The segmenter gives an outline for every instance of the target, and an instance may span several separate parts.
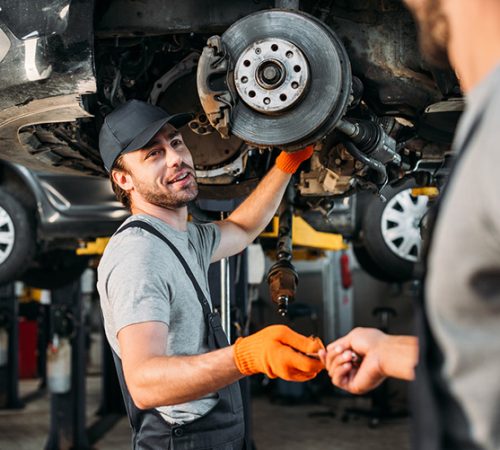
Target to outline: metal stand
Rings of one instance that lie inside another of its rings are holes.
[[[214,308],[220,308],[219,300],[224,298],[233,312],[232,316],[233,318],[231,325],[237,324],[236,329],[241,330],[241,326],[247,319],[243,316],[247,310],[248,295],[247,258],[247,250],[238,255],[228,258],[228,262],[227,279],[221,276],[221,264],[211,264],[209,272],[209,285]],[[246,448],[252,448],[251,440],[252,432],[250,382],[248,378],[244,378],[239,382],[242,395],[245,421],[245,439],[247,443]],[[223,280],[229,283],[225,286],[222,284]],[[225,289],[226,291],[224,297],[222,293]],[[233,326],[232,332],[236,331]],[[234,334],[238,337],[238,333]]]
[[[231,342],[231,297],[230,293],[231,289],[230,268],[230,262],[229,258],[224,258],[220,260],[220,310],[222,326],[223,329],[226,334],[228,341]],[[225,213],[221,213],[221,219],[225,219]]]
[[[80,280],[52,291],[51,322],[51,336],[69,337],[72,349],[71,358],[71,391],[59,394],[51,393],[51,415],[49,436],[45,448],[47,450],[56,450],[60,448],[76,448],[84,450],[90,448],[85,426],[85,368],[86,364],[85,335],[83,324],[82,303],[80,284]]]
[[[47,362],[46,350],[50,340],[50,305],[41,303],[38,321],[39,338],[38,339],[38,373],[41,378],[40,383],[40,389],[46,388],[47,380],[46,376]]]
[[[102,348],[102,377],[101,402],[97,414],[100,416],[98,420],[88,427],[87,434],[89,441],[93,444],[98,441],[111,430],[122,417],[126,415],[126,412],[114,363],[111,349],[104,334],[104,329],[102,326],[102,332],[103,336],[101,348]]]
[[[15,293],[14,283],[8,283],[10,284],[0,285],[0,331],[3,335],[4,342],[1,344],[7,346],[3,350],[6,354],[6,363],[0,367],[0,408],[14,409],[21,408],[23,405],[19,398],[18,383],[19,374],[18,363],[19,365],[18,352],[18,343],[19,339],[18,332],[18,305]]]

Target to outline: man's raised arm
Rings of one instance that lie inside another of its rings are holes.
[[[309,146],[304,149],[293,153],[282,152],[278,157],[275,165],[262,180],[248,198],[225,219],[215,223],[220,227],[221,235],[220,243],[212,258],[212,262],[239,253],[249,245],[264,229],[271,220],[277,210],[292,175],[304,160],[308,159],[313,154],[313,146]]]

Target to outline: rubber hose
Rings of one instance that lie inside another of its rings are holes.
[[[378,174],[377,181],[378,184],[384,184],[387,179],[387,173],[384,164],[379,161],[369,157],[358,149],[355,144],[351,141],[345,140],[344,144],[349,154],[367,166],[372,169]]]

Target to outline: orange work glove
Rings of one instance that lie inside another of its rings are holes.
[[[285,325],[272,325],[250,336],[237,339],[234,348],[234,357],[238,370],[245,375],[250,375],[262,372],[271,378],[279,377],[289,381],[304,381],[314,378],[324,367],[320,361],[305,355],[305,353],[317,353],[320,349],[324,349],[324,345],[319,338],[307,337],[295,332]]]
[[[288,153],[284,151],[282,151],[276,160],[276,166],[285,172],[293,174],[297,170],[301,163],[311,157],[313,153],[314,149],[314,145],[309,145],[303,149],[292,153]]]

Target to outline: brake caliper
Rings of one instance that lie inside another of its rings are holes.
[[[197,85],[200,101],[205,112],[211,124],[220,134],[223,138],[228,139],[230,134],[230,122],[231,110],[234,104],[233,97],[228,87],[228,73],[230,65],[229,57],[219,36],[213,36],[207,40],[207,44],[204,48],[198,64],[197,75]]]

